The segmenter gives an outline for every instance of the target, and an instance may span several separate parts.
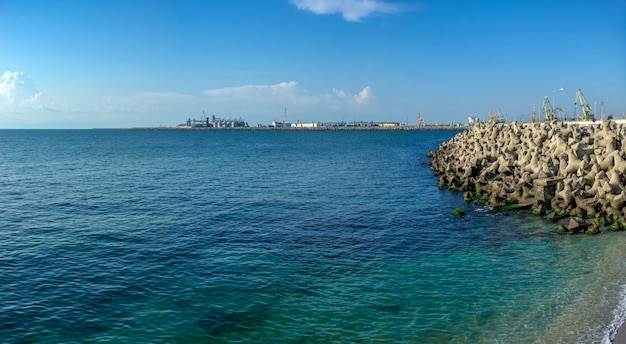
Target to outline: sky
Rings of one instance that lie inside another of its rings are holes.
[[[285,119],[289,122],[352,121],[392,121],[415,126],[418,114],[429,124],[466,123],[469,116],[487,119],[489,111],[498,111],[509,120],[529,120],[535,104],[539,116],[544,96],[571,115],[579,88],[597,114],[626,115],[626,0],[473,0],[203,0],[94,0],[86,1],[0,0],[0,128],[115,128],[171,126],[212,115],[223,118],[242,118],[252,126]]]

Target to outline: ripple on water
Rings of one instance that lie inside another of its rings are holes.
[[[465,204],[460,193],[438,190],[430,169],[421,163],[427,152],[452,135],[448,133],[399,132],[341,133],[234,132],[28,131],[3,133],[0,185],[0,299],[0,342],[267,342],[406,342],[538,342],[599,341],[609,329],[626,275],[622,232],[595,236],[564,236],[553,233],[554,224],[524,212],[492,213],[489,209]],[[465,218],[449,215],[452,208],[467,209]],[[301,155],[285,155],[284,147],[291,147]]]

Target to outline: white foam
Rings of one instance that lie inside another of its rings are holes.
[[[605,335],[602,341],[603,344],[611,344],[614,340],[618,330],[626,321],[626,285],[622,285],[622,290],[620,294],[620,302],[614,311],[614,316],[613,320],[609,326],[608,332]]]

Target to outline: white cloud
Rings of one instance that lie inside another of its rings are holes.
[[[346,99],[348,98],[348,96],[343,90],[333,89],[333,91],[339,98]]]
[[[316,14],[341,14],[346,21],[355,22],[361,21],[364,18],[379,13],[395,13],[404,10],[401,6],[378,0],[292,0],[293,4],[300,9],[310,11]]]
[[[173,92],[138,92],[126,95],[113,95],[87,100],[74,100],[69,104],[53,99],[46,99],[42,93],[37,90],[33,81],[26,73],[7,71],[0,75],[0,123],[5,127],[121,127],[175,125],[187,118],[200,116],[204,113],[228,116],[241,116],[251,122],[264,123],[287,107],[293,117],[316,119],[338,113],[344,114],[354,112],[367,113],[371,102],[375,97],[370,86],[365,87],[353,94],[336,88],[330,91],[313,94],[295,81],[286,81],[273,84],[259,85],[254,84],[205,90],[198,94],[188,94]]]
[[[339,98],[344,100],[353,106],[363,106],[368,104],[370,100],[374,98],[371,87],[367,86],[361,90],[358,94],[352,95],[346,94],[343,90],[333,89],[334,94]],[[328,95],[326,98],[329,99]]]
[[[283,82],[272,85],[249,85],[234,87],[226,87],[217,89],[205,90],[204,94],[210,97],[219,98],[230,98],[253,99],[259,99],[268,96],[286,96],[294,94],[298,82],[292,81],[289,82]]]
[[[38,92],[31,78],[27,76],[24,72],[19,72],[5,71],[0,80],[0,106],[13,107],[23,107],[21,106],[35,107],[40,106],[41,93]]]
[[[354,98],[355,102],[360,105],[363,105],[368,103],[373,96],[370,85],[361,90]]]
[[[300,91],[298,88],[298,83],[293,81],[269,85],[248,85],[233,87],[228,87],[206,90],[202,93],[214,100],[240,100],[262,102],[271,102],[275,101],[286,102],[297,105],[327,105],[331,108],[338,109],[345,107],[345,106],[354,107],[367,105],[371,99],[375,98],[373,94],[370,86],[364,87],[357,95],[351,95],[340,89],[333,89],[333,93],[328,93],[318,96],[309,95],[307,91]]]

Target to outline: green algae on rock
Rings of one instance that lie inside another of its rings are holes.
[[[462,190],[466,201],[483,201],[497,209],[505,209],[515,204],[526,205],[532,200],[533,212],[541,214],[556,213],[559,217],[570,216],[585,218],[610,219],[609,225],[626,222],[626,126],[610,121],[585,124],[552,121],[540,123],[505,123],[481,122],[440,145],[438,150],[427,153],[432,160],[429,164],[438,176],[440,189]],[[616,225],[609,228],[613,230],[624,227]]]

